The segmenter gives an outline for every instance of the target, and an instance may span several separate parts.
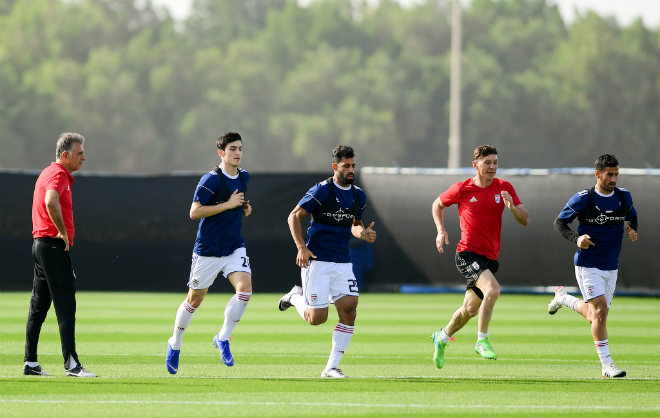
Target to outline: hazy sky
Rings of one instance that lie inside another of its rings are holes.
[[[629,24],[638,17],[641,17],[647,26],[654,27],[660,27],[660,0],[551,0],[555,3],[559,5],[560,11],[567,22],[572,22],[575,16],[574,10],[576,9],[580,12],[591,9],[602,15],[614,15],[620,24],[625,25]],[[180,18],[185,17],[188,11],[192,0],[151,0],[156,4],[165,5],[170,8],[172,15],[176,18]],[[414,3],[416,0],[401,0],[402,3]],[[303,4],[310,0],[301,0]],[[464,4],[470,0],[462,0]]]

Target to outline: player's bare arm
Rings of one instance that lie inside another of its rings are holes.
[[[633,242],[637,241],[637,231],[631,227],[630,223],[626,222],[626,233],[630,241]]]
[[[190,218],[193,220],[209,217],[225,211],[233,209],[244,204],[244,193],[235,190],[230,196],[228,201],[215,205],[202,205],[198,200],[192,203],[190,211]],[[244,215],[245,213],[245,207],[244,209]]]
[[[358,238],[371,243],[375,242],[377,235],[373,228],[375,222],[372,221],[370,225],[365,228],[363,222],[360,220],[355,220],[352,226],[351,231],[354,237]]]
[[[513,200],[509,192],[502,190],[501,195],[507,208],[511,211],[513,215],[517,222],[524,226],[529,226],[529,213],[523,205],[522,203],[517,206],[513,205]]]
[[[302,219],[310,214],[298,204],[290,214],[287,220],[292,237],[298,250],[296,261],[297,265],[302,268],[307,268],[309,265],[309,258],[317,258],[306,246],[302,230]]]
[[[57,229],[58,233],[55,238],[61,238],[65,243],[65,251],[69,251],[69,243],[68,234],[64,222],[59,197],[59,193],[55,190],[46,190],[46,192],[44,200],[47,212],[51,220]]]
[[[432,213],[435,224],[437,229],[436,244],[439,253],[443,253],[444,251],[443,245],[449,245],[449,238],[447,232],[444,227],[444,207],[441,202],[439,197],[433,202],[432,209]]]

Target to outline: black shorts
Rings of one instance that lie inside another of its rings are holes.
[[[480,289],[476,287],[476,283],[482,271],[490,270],[493,274],[497,272],[499,265],[498,260],[493,260],[470,251],[463,251],[456,253],[455,258],[457,269],[467,280],[466,290],[472,289],[479,298],[483,299],[484,296]]]

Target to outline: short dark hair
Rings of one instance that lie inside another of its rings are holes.
[[[497,151],[495,147],[491,145],[480,145],[475,149],[473,154],[474,160],[476,160],[480,157],[481,157],[493,154],[497,155]]]
[[[221,150],[225,150],[227,144],[237,141],[242,141],[241,135],[235,132],[228,132],[218,138],[216,142],[217,148]]]
[[[603,154],[597,158],[595,162],[595,166],[596,170],[601,171],[607,167],[618,167],[619,165],[618,161],[615,156],[616,155],[610,154]]]
[[[333,149],[332,154],[333,160],[335,163],[339,163],[345,158],[354,158],[354,150],[352,147],[345,145],[339,145]]]
[[[56,147],[56,160],[61,158],[63,152],[71,153],[73,149],[75,143],[80,143],[78,144],[84,145],[85,140],[83,136],[77,133],[69,132],[60,134],[58,139]]]

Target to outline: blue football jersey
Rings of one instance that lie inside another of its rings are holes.
[[[349,250],[349,241],[352,236],[351,227],[341,227],[312,221],[307,231],[308,238],[307,246],[317,258],[313,260],[342,263],[347,263],[351,262]],[[363,190],[356,186],[352,185],[348,188],[343,188],[334,182],[337,201],[339,208],[351,208],[354,203],[354,187],[359,200],[359,210],[354,219],[361,220],[366,206],[366,195]],[[328,181],[323,181],[311,187],[298,204],[310,214],[322,206],[330,194]]]
[[[231,254],[238,248],[246,246],[242,233],[242,224],[243,216],[242,209],[239,207],[233,210],[228,210],[200,220],[196,240],[194,246],[194,253],[203,256],[223,257]],[[219,176],[222,175],[231,194],[236,190],[242,192],[243,184],[239,175],[230,176],[223,169],[220,174],[213,170],[201,177],[194,194],[193,202],[199,201],[203,205],[217,204],[210,201],[221,186],[221,180]],[[239,168],[240,175],[247,186],[249,179],[249,173]]]
[[[577,266],[598,268],[602,270],[618,270],[618,262],[625,227],[623,223],[615,225],[605,225],[607,218],[619,210],[621,206],[621,201],[617,193],[613,192],[608,195],[604,195],[596,190],[593,196],[595,207],[601,214],[598,218],[602,224],[595,222],[591,224],[581,222],[578,226],[578,235],[590,235],[590,240],[595,244],[586,249],[579,249],[575,254],[573,263]],[[589,198],[588,190],[584,190],[571,197],[558,216],[559,219],[569,223],[586,211]],[[637,214],[633,204],[631,194],[627,189],[619,188],[627,208],[625,216],[626,221]]]

